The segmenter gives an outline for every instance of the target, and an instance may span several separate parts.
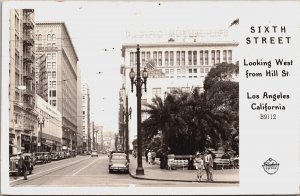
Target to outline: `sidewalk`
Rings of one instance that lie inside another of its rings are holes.
[[[157,157],[154,165],[151,165],[146,162],[144,155],[143,158],[142,165],[144,169],[144,175],[136,175],[137,161],[137,159],[130,155],[129,157],[130,159],[130,163],[129,172],[130,176],[137,179],[152,180],[168,181],[191,182],[196,182],[196,170],[187,170],[187,168],[183,169],[172,170],[160,169],[159,161]],[[238,184],[239,182],[239,170],[237,169],[226,169],[224,170],[213,170],[213,177],[214,181],[210,182],[206,181],[206,174],[205,171],[201,182],[202,183],[227,183]]]

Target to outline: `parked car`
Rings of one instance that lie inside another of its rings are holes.
[[[44,157],[44,163],[48,163],[51,162],[52,158],[51,160],[51,156],[50,152],[42,152],[42,153]]]
[[[35,160],[36,164],[39,163],[45,163],[45,158],[43,153],[39,152],[35,153],[36,162]]]
[[[95,157],[93,156],[98,157],[98,152],[96,150],[92,150],[91,155],[91,157]]]
[[[60,160],[61,158],[58,152],[54,151],[52,151],[51,154],[51,160]]]
[[[75,150],[71,150],[70,153],[71,157],[76,157],[76,151]]]
[[[61,159],[65,159],[66,157],[65,152],[63,151],[59,151],[59,155]]]
[[[12,155],[9,160],[9,174],[13,175],[18,174],[18,162],[20,158],[20,155],[14,154],[16,155]],[[30,174],[31,174],[33,169],[34,169],[33,162],[33,155],[30,153],[25,153],[23,154],[25,163],[27,168],[27,172]]]
[[[109,168],[109,173],[116,172],[122,172],[129,173],[129,165],[126,158],[126,154],[124,153],[113,153],[110,158],[109,163],[108,170]]]

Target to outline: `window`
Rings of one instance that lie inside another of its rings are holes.
[[[201,49],[200,54],[200,65],[203,65],[204,64],[203,57],[203,51]]]
[[[47,43],[47,48],[50,49],[52,45],[51,43]]]
[[[182,61],[181,59],[182,63],[181,63],[184,67],[185,63],[185,51],[183,51],[182,50],[181,55]]]
[[[232,63],[232,50],[228,50],[228,63]]]
[[[200,73],[204,73],[204,68],[200,68]]]
[[[56,90],[50,90],[50,95],[48,96],[52,97],[56,97]]]
[[[181,76],[177,76],[177,78],[181,78]]]
[[[227,51],[225,50],[223,50],[223,62],[227,62]]]
[[[209,68],[205,68],[205,73],[208,73],[209,72]]]
[[[217,50],[216,52],[217,64],[220,64],[220,50]]]
[[[161,88],[153,88],[152,91],[153,98],[155,96],[161,96]]]
[[[52,34],[52,40],[55,41],[56,39],[56,35],[54,34]]]
[[[52,53],[52,59],[55,60],[56,60],[56,53]]]
[[[47,72],[48,78],[50,78],[52,77],[51,71],[49,71]]]
[[[213,49],[211,52],[211,60],[213,65],[215,65],[215,51]]]
[[[186,69],[182,69],[182,74],[185,74],[186,73]]]
[[[51,54],[49,52],[47,55],[47,60],[51,60]]]
[[[146,58],[148,61],[151,57],[150,56],[150,52],[149,50],[146,54]]]
[[[85,111],[83,111],[83,114],[85,114]],[[83,118],[85,118],[84,116]]]
[[[55,88],[56,88],[56,81],[52,81],[52,87]]]
[[[169,69],[165,69],[165,73],[168,74],[169,74]]]
[[[173,66],[174,64],[174,52],[172,51],[170,51],[170,65]]]
[[[134,53],[132,52],[130,52],[130,66],[133,66],[134,58]]]
[[[52,100],[52,105],[55,106],[56,106],[56,100]]]
[[[38,36],[38,41],[42,41],[42,35],[40,33]]]
[[[193,73],[193,70],[191,69],[189,69],[189,73]]]
[[[51,62],[47,62],[47,69],[51,69],[52,65],[51,67]]]
[[[170,74],[174,74],[174,69],[170,69]]]
[[[188,65],[192,65],[192,51],[188,51]]]
[[[48,34],[47,37],[47,41],[51,41],[51,34]]]
[[[177,74],[181,74],[181,69],[177,69]]]
[[[158,65],[161,66],[162,66],[162,51],[159,51],[158,54]]]
[[[167,51],[165,51],[165,66],[168,66],[169,64],[169,52]]]
[[[193,51],[193,65],[197,65],[197,51]]]
[[[52,43],[52,46],[53,48],[56,47],[56,43]]]
[[[180,65],[180,51],[177,51],[176,54],[176,65]]]
[[[205,65],[208,65],[208,51],[206,49],[205,54]]]
[[[194,68],[193,72],[194,70],[194,73],[197,73],[197,68]]]
[[[144,67],[145,63],[145,52],[142,52],[142,64]]]
[[[181,89],[185,92],[189,92],[190,88],[188,87],[182,87]]]
[[[155,63],[156,66],[157,64],[157,52],[155,50],[153,53],[153,59]]]
[[[54,69],[55,71],[56,67],[56,62],[52,62],[52,69]]]
[[[54,78],[55,80],[56,76],[56,72],[54,70],[52,73],[52,78]]]

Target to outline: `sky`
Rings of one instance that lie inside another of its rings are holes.
[[[202,2],[163,2],[154,1],[146,2],[122,1],[115,2],[95,1],[85,2],[76,1],[72,2],[24,2],[15,5],[22,7],[30,7],[35,9],[35,18],[36,22],[56,21],[65,23],[67,27],[79,59],[78,63],[81,68],[81,81],[88,84],[90,89],[91,101],[91,118],[99,125],[103,126],[104,131],[118,131],[119,90],[121,86],[120,66],[123,62],[121,55],[122,44],[127,43],[137,43],[132,39],[127,35],[138,34],[142,32],[163,32],[162,34],[168,36],[168,32],[181,30],[192,29],[227,28],[232,21],[239,17],[237,12],[230,12],[226,13],[221,17],[216,17],[215,11],[220,13],[225,9],[231,9],[233,4],[227,5],[226,3]],[[212,7],[215,12],[211,11]]]

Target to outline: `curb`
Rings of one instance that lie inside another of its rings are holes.
[[[132,178],[142,180],[147,180],[162,181],[166,181],[181,182],[199,182],[195,180],[184,180],[168,179],[159,179],[151,178],[139,177],[135,175],[131,174],[130,170],[129,173],[129,174]],[[201,181],[201,183],[220,183],[235,184],[239,184],[239,181]]]

